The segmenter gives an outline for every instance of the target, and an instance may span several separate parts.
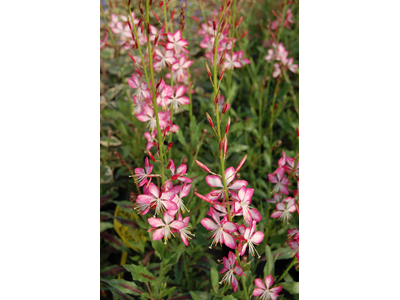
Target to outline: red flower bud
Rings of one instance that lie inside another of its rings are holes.
[[[229,116],[226,126],[225,133],[227,134],[229,130],[231,121]]]
[[[209,203],[213,203],[213,201],[206,197],[196,192],[195,191],[195,195],[201,199],[204,200]]]
[[[225,138],[225,135],[220,142],[219,146],[219,150],[221,151],[223,147]]]
[[[198,165],[207,172],[210,172],[210,169],[205,165],[196,159],[197,160],[195,160]]]
[[[175,13],[175,9],[174,9],[171,15],[171,18],[169,19],[173,19],[174,13]]]
[[[160,22],[160,20],[156,13],[152,10],[153,15],[154,15],[158,22]]]
[[[167,126],[164,131],[164,136],[165,138],[168,133],[170,129],[170,126]]]
[[[240,162],[237,168],[236,167],[236,172],[238,172],[241,168],[245,162],[247,157],[247,153],[242,160]]]
[[[182,172],[181,172],[177,174],[176,174],[171,177],[171,180],[175,180],[181,176],[182,174]]]
[[[297,126],[296,129],[297,136],[299,137],[299,126]]]
[[[196,21],[199,21],[199,18],[197,17],[191,16],[192,19]]]
[[[225,135],[224,143],[223,154],[226,155],[227,151],[228,140],[226,136]]]
[[[242,21],[243,21],[243,17],[244,16],[240,17],[239,21],[235,27],[235,28],[239,27]]]
[[[130,52],[128,52],[128,54],[131,59],[135,64],[136,62],[134,58]]]
[[[211,127],[214,127],[213,124],[212,120],[208,113],[206,113],[206,115]]]
[[[167,170],[168,169],[170,168],[172,163],[171,162],[170,160],[167,166]]]
[[[155,162],[156,161],[152,154],[149,150],[145,150],[147,151],[147,153],[151,159],[151,160]]]
[[[171,141],[168,145],[167,150],[168,151],[172,148],[173,144]]]
[[[247,30],[241,37],[241,38],[245,37],[248,33],[249,30]]]

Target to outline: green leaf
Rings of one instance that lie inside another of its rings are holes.
[[[152,246],[155,251],[156,255],[161,259],[166,256],[165,255],[166,248],[162,241],[160,240],[153,241],[151,236],[150,235],[150,239],[152,242]]]
[[[163,292],[162,297],[165,297],[172,293],[176,288],[176,286],[172,287]]]
[[[200,291],[196,291],[192,292],[192,290],[190,293],[193,299],[196,300],[198,299],[203,300],[210,300],[212,299],[212,295],[209,293]],[[198,298],[194,298],[193,296],[194,295]]]
[[[218,294],[219,282],[219,274],[215,266],[212,266],[210,271],[211,275],[211,282],[213,290]]]
[[[282,288],[283,288],[291,294],[299,294],[299,282],[286,282],[278,284],[282,286]]]
[[[227,295],[229,296],[224,296],[223,295],[222,300],[234,300],[238,299],[232,296],[233,295]]]
[[[139,295],[143,293],[143,290],[139,287],[133,282],[127,281],[123,279],[114,279],[110,280],[103,280],[115,289],[125,294],[128,294]]]
[[[133,280],[137,280],[141,282],[152,282],[156,281],[156,280],[155,276],[151,273],[144,267],[132,264],[130,265],[124,265],[124,268],[130,272],[131,272]]]
[[[267,261],[264,267],[264,278],[269,275],[274,275],[274,262],[271,250],[269,246],[270,245],[266,245],[265,251],[266,255]]]
[[[117,137],[111,136],[109,143],[110,148],[112,146],[118,146],[122,144],[122,143]],[[108,139],[108,137],[101,137],[100,140],[100,144],[103,146],[107,147]]]
[[[236,143],[232,145],[230,149],[233,152],[239,153],[245,151],[249,149],[249,145],[237,144]]]
[[[184,137],[183,136],[182,130],[178,130],[176,133],[177,136],[179,141],[182,145],[186,147],[188,146]]]
[[[200,300],[202,299],[198,297],[195,293],[195,292],[190,291],[190,295],[191,295],[193,300]]]
[[[101,222],[100,225],[100,232],[104,232],[103,231],[114,227],[113,223],[107,222]]]

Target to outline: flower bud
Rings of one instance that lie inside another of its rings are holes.
[[[171,177],[171,180],[175,180],[181,176],[182,174],[182,172],[181,172],[177,174],[176,174]]]
[[[220,142],[219,146],[219,150],[221,151],[223,147],[225,138],[225,135]]]
[[[197,160],[195,160],[198,165],[207,172],[210,172],[210,169],[205,165],[196,159]]]
[[[174,9],[171,15],[171,18],[170,18],[172,21],[175,11],[175,9]]]
[[[172,163],[170,159],[169,162],[167,166],[167,169],[170,169]]]
[[[213,124],[212,120],[208,113],[206,113],[206,115],[211,127],[213,128],[214,127]]]
[[[168,145],[167,150],[168,151],[172,148],[173,144],[171,141]]]
[[[225,135],[224,144],[223,154],[226,155],[227,151],[228,140],[226,136]]]
[[[211,78],[211,72],[208,66],[207,62],[205,62],[206,68],[209,78]]]
[[[151,159],[151,160],[155,162],[156,161],[152,154],[149,150],[145,150],[147,151],[147,153]]]
[[[182,164],[186,164],[188,159],[186,158],[188,157],[184,157],[182,160]]]
[[[248,33],[249,30],[248,30],[239,38],[244,38]]]
[[[154,15],[158,22],[160,22],[160,20],[156,13],[152,10],[153,15]]]
[[[135,64],[136,62],[134,58],[130,52],[128,52],[128,54],[131,59]]]
[[[240,162],[237,168],[236,167],[236,172],[238,172],[241,168],[245,162],[247,158],[247,153]]]
[[[227,134],[229,130],[231,121],[229,116],[226,126],[225,133]]]
[[[164,131],[164,137],[166,137],[170,129],[170,126],[167,126]]]

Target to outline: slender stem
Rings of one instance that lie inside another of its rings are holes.
[[[208,26],[207,21],[204,10],[202,1],[204,0],[199,0],[199,2],[200,6],[203,19],[203,22],[206,23],[207,27]]]
[[[154,300],[154,298],[152,294],[151,289],[147,281],[146,284],[146,285],[152,300]]]
[[[274,121],[273,118],[275,107],[275,103],[278,90],[279,85],[281,80],[278,78],[275,89],[274,93],[273,98],[271,109],[271,117],[269,127],[269,138],[271,143],[272,141],[272,136],[273,134],[272,129]]]
[[[279,283],[288,272],[291,268],[293,265],[297,263],[297,259],[298,258],[294,257],[291,263],[288,267],[284,272],[278,279],[275,283],[275,285]]]
[[[164,175],[164,171],[163,148],[163,135],[160,127],[159,120],[158,110],[156,98],[155,84],[153,70],[153,58],[151,48],[150,36],[147,39],[148,52],[149,64],[151,83],[150,83],[152,91],[152,95],[153,107],[156,118],[157,130],[159,145],[160,163],[161,173],[161,177],[162,185],[164,185],[165,181]],[[146,3],[146,21],[149,26],[149,1],[151,0],[147,0]]]

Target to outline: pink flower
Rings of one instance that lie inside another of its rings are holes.
[[[239,61],[242,65],[249,64],[252,62],[248,59],[244,58],[244,54],[242,50],[241,49],[238,53],[237,51]]]
[[[136,74],[132,74],[132,79],[130,78],[127,80],[130,87],[137,90],[135,93],[136,96],[140,98],[142,97],[146,98],[150,98],[151,96],[150,92],[146,83],[140,81]]]
[[[136,116],[138,120],[142,122],[147,122],[148,120],[148,124],[147,127],[150,127],[150,130],[153,131],[157,128],[157,124],[156,117],[152,108],[146,105],[144,108],[144,110],[141,114],[137,114]],[[168,116],[166,112],[158,112],[159,120],[159,124],[161,128],[168,126]]]
[[[272,275],[268,275],[265,279],[265,286],[261,279],[255,279],[255,284],[257,287],[253,292],[252,296],[260,296],[260,298],[258,299],[265,300],[275,300],[279,297],[278,293],[282,290],[282,286],[275,287],[273,288],[269,288],[273,285],[274,281]]]
[[[179,30],[174,33],[175,34],[168,33],[168,42],[166,47],[171,50],[174,49],[176,53],[184,52],[186,53],[190,52],[185,48],[188,44],[188,41],[182,38],[182,35],[181,30]]]
[[[188,230],[189,217],[186,217],[182,220],[182,217],[180,211],[178,214],[178,220],[185,222],[185,227],[178,229],[178,233],[179,233],[183,242],[186,246],[189,246],[188,239],[190,240],[191,239],[190,235],[191,235],[195,236]]]
[[[144,135],[148,142],[146,146],[146,150],[150,150],[153,146],[157,146],[159,144],[155,142],[154,143],[154,138],[155,140],[157,134],[157,130],[156,130],[152,132],[154,133],[145,132]]]
[[[250,188],[246,189],[246,187],[242,186],[237,195],[236,193],[232,191],[231,193],[232,197],[235,201],[234,205],[234,209],[235,213],[239,213],[241,210],[243,213],[243,215],[245,219],[251,221],[252,219],[250,210],[251,198],[254,192],[254,189]]]
[[[273,78],[277,78],[280,74],[281,76],[281,70],[279,64],[280,63],[274,63],[274,70],[272,74]]]
[[[241,249],[239,253],[242,257],[244,255],[248,244],[249,248],[249,253],[253,256],[254,256],[254,252],[256,252],[259,258],[261,257],[256,250],[254,246],[254,244],[259,245],[262,241],[265,235],[260,231],[258,231],[254,233],[256,225],[256,221],[253,221],[252,224],[251,228],[247,228],[243,225],[240,225],[238,229],[241,234],[245,240],[245,242],[241,248]]]
[[[242,65],[239,60],[239,56],[238,53],[233,53],[232,57],[229,53],[225,53],[225,59],[224,66],[226,69],[241,68],[242,66]]]
[[[275,194],[274,195],[272,199],[265,199],[266,201],[270,203],[275,203],[273,204],[280,202],[282,198],[282,195],[281,195],[277,193]]]
[[[295,199],[291,197],[288,197],[283,200],[283,202],[277,204],[276,207],[276,211],[272,213],[271,218],[278,218],[283,221],[287,221],[288,222],[292,217],[291,213],[295,211],[296,211],[295,200]]]
[[[145,159],[145,169],[141,168],[135,168],[135,170],[134,171],[137,177],[137,181],[139,186],[140,187],[147,183],[148,182],[147,178],[150,174],[152,172],[153,166],[151,163],[149,166],[149,161],[147,156]],[[151,182],[151,179],[150,180]]]
[[[231,283],[234,292],[236,292],[238,287],[238,281],[234,274],[238,274],[236,275],[241,276],[243,275],[243,271],[236,260],[236,256],[233,252],[229,251],[228,258],[224,257],[223,256],[223,261],[224,267],[221,271],[220,274],[227,272],[224,276],[220,283],[221,284],[224,282]]]
[[[186,174],[187,169],[187,165],[183,164],[178,167],[175,174],[175,167],[174,163],[172,159],[169,159],[169,163],[167,167],[171,172],[171,180],[176,180],[176,179],[183,182],[190,183],[193,181],[189,178],[182,176]]]
[[[224,187],[222,181],[220,177],[215,175],[208,175],[207,177],[206,175],[206,180],[207,184],[211,187],[218,187],[222,189],[211,191],[206,197],[213,201],[219,199],[222,194],[224,199],[225,195],[224,194]],[[229,167],[229,168],[225,170],[225,178],[228,191],[231,190],[238,190],[244,186],[247,186],[248,182],[244,180],[237,180],[233,182],[235,178],[235,171],[234,167]]]
[[[168,210],[177,210],[178,208],[177,204],[171,200],[175,197],[175,193],[171,191],[165,191],[161,193],[155,184],[150,183],[148,189],[144,190],[145,194],[139,195],[136,201],[139,209],[142,215],[146,214],[150,207],[155,208],[155,215],[163,211]]]
[[[165,68],[167,64],[172,65],[177,61],[176,56],[175,58],[173,50],[166,50],[164,55],[163,52],[159,49],[157,48],[155,51],[156,54],[155,59],[156,60],[153,64],[153,67],[156,69],[161,69]]]
[[[135,106],[132,113],[134,114],[138,114],[142,113],[146,104],[146,99],[141,97],[139,98],[135,95],[133,95],[133,101],[135,104]]]
[[[268,179],[269,179],[271,183],[275,183],[276,184],[273,189],[273,193],[277,193],[280,192],[285,195],[288,195],[289,193],[288,189],[286,186],[289,182],[288,178],[286,177],[284,177],[285,171],[286,170],[282,167],[280,167],[272,174],[268,174]]]
[[[187,185],[186,182],[183,186],[177,185],[179,186],[175,186],[172,190],[175,194],[175,196],[172,201],[173,201],[177,204],[178,208],[179,211],[180,209],[183,213],[186,209],[189,213],[189,211],[184,204],[182,198],[187,197],[190,191],[191,185],[192,184]]]
[[[183,79],[184,75],[184,69],[186,69],[190,67],[192,65],[193,61],[189,60],[187,62],[187,58],[183,56],[184,57],[181,57],[179,61],[172,65],[172,70],[176,71],[178,80],[181,79]]]
[[[183,228],[187,226],[186,225],[183,221],[175,220],[174,222],[174,217],[169,214],[166,211],[163,215],[163,216],[165,223],[160,219],[159,218],[151,217],[148,219],[148,223],[153,227],[149,230],[152,230],[157,229],[156,230],[154,231],[152,236],[154,241],[164,238],[164,243],[165,245],[167,241],[172,233],[171,227],[178,230]],[[158,229],[155,228],[161,227],[163,228]]]
[[[185,92],[185,87],[186,86],[182,85],[178,87],[175,92],[175,96],[173,93],[172,95],[167,101],[167,105],[171,105],[173,109],[173,110],[177,111],[180,105],[186,105],[190,103],[190,99],[188,97],[184,96],[183,96]]]
[[[299,242],[296,240],[292,240],[294,241],[289,241],[288,244],[290,248],[294,251],[292,254],[292,256],[296,256],[298,259],[299,253]]]
[[[164,85],[164,86],[160,92],[158,93],[157,100],[157,105],[161,105],[165,110],[167,106],[169,98],[173,95],[173,91],[172,87],[168,85]]]
[[[230,233],[236,232],[238,226],[234,223],[229,221],[223,222],[220,221],[220,218],[214,208],[210,207],[210,211],[212,218],[216,222],[214,223],[210,218],[205,218],[201,220],[201,224],[208,230],[213,230],[213,241],[210,246],[210,250],[213,244],[217,245],[217,243],[224,243],[228,247],[232,249],[236,249],[236,243],[233,237]]]
[[[289,237],[292,238],[293,236],[293,239],[298,240],[299,238],[299,230],[296,228],[292,229],[289,229],[288,232],[287,231]]]

